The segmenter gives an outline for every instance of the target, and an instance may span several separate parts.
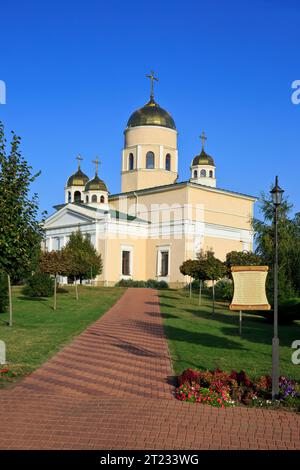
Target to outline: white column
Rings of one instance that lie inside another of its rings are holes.
[[[159,167],[162,169],[164,168],[163,155],[163,147],[161,144],[159,148],[160,148],[160,150],[159,159],[160,163]]]
[[[137,145],[137,151],[136,156],[137,154],[136,168],[139,169],[141,168],[141,145]]]

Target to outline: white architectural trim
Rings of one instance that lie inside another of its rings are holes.
[[[163,145],[160,145],[159,148],[159,168],[162,169],[164,168],[163,161],[164,148]]]

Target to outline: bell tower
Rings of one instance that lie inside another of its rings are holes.
[[[121,171],[122,179],[122,192],[127,192],[145,188],[172,184],[177,180],[178,171],[177,130],[172,116],[165,110],[159,106],[154,99],[154,81],[159,81],[152,71],[151,74],[146,77],[150,79],[151,86],[150,91],[150,100],[144,106],[133,113],[128,120],[127,126],[124,132],[124,148],[122,152],[122,167]]]

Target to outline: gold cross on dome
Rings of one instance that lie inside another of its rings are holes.
[[[204,131],[203,131],[200,137],[200,138],[202,142],[202,150],[204,150],[205,144],[205,140],[206,142],[207,138]]]
[[[94,163],[96,167],[95,172],[95,173],[98,177],[98,166],[101,165],[101,161],[99,160],[98,155],[95,160],[92,161],[92,163]]]
[[[76,158],[76,159],[78,162],[78,171],[80,168],[80,163],[83,159],[79,153],[77,157]]]
[[[153,100],[154,98],[154,79],[155,81],[159,81],[159,79],[158,78],[154,76],[154,71],[151,71],[150,75],[146,75],[146,77],[150,79],[151,83],[151,86],[150,91],[151,89],[150,95],[150,99]]]

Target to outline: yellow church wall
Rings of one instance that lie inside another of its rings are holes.
[[[220,193],[202,188],[188,187],[188,202],[193,206],[193,219],[202,221],[208,223],[227,226],[240,229],[251,230],[251,219],[253,215],[253,200],[242,197],[224,193]],[[203,204],[203,212],[196,207]]]
[[[125,137],[125,143],[124,148],[132,146],[148,144],[156,144],[170,147],[171,148],[177,148],[177,132],[172,129],[156,126],[140,126],[126,129],[124,133]]]
[[[167,171],[162,169],[158,169],[152,170],[143,168],[143,169],[123,172],[122,177],[122,192],[129,192],[135,190],[143,189],[157,185],[164,185],[173,184],[177,177],[177,173],[171,171]]]
[[[223,261],[226,259],[226,254],[232,251],[243,251],[243,245],[242,241],[225,239],[224,238],[220,239],[215,237],[204,237],[203,244],[203,250],[205,251],[210,250],[214,251],[216,257]]]

